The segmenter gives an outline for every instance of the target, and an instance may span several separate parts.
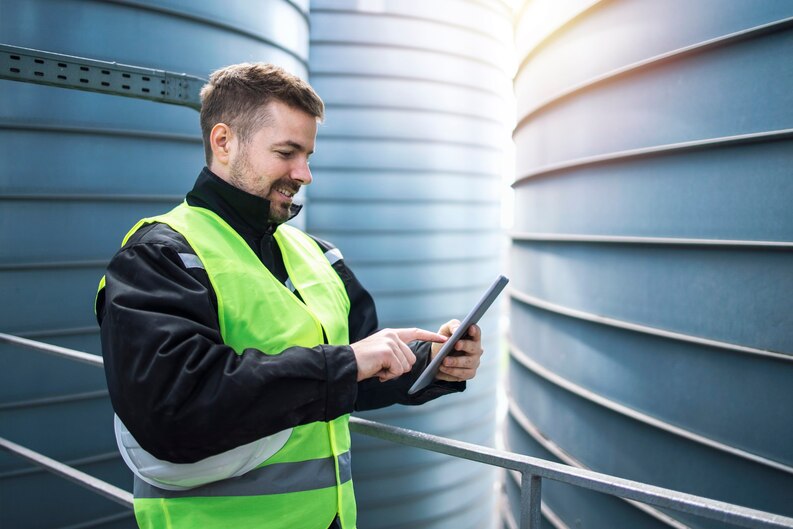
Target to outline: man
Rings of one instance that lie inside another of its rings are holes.
[[[412,397],[406,391],[459,323],[456,319],[443,325],[438,333],[417,329],[378,330],[374,303],[334,247],[284,223],[300,211],[292,197],[313,179],[308,164],[325,105],[308,84],[270,64],[239,64],[216,71],[202,91],[201,121],[207,164],[183,204],[161,216],[142,220],[128,233],[100,285],[96,305],[117,438],[123,457],[135,474],[135,513],[140,527],[308,529],[355,528],[355,508],[350,471],[348,413],[395,404],[419,404],[448,393],[460,391],[476,373],[482,352],[480,328],[472,326],[456,347],[461,355],[447,358],[435,383]]]

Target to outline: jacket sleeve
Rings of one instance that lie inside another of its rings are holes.
[[[376,377],[359,382],[355,410],[360,411],[375,409],[397,404],[410,405],[419,405],[446,394],[465,391],[466,382],[456,382],[436,381],[423,390],[413,395],[408,395],[407,391],[419,376],[429,362],[431,346],[430,342],[416,341],[409,344],[417,359],[410,373],[386,382],[380,382]],[[340,252],[336,252],[339,259],[331,264],[344,283],[351,304],[349,316],[349,333],[350,343],[354,343],[378,331],[378,320],[374,300],[345,262]],[[330,242],[314,238],[325,253],[336,249]]]
[[[357,395],[357,367],[350,346],[292,347],[277,355],[266,355],[250,348],[239,355],[223,343],[208,278],[202,269],[186,267],[179,253],[194,253],[185,242],[148,233],[132,239],[110,262],[106,276],[106,286],[97,299],[97,314],[101,327],[102,346],[109,391],[114,410],[142,447],[157,458],[179,463],[193,462],[291,427],[320,420],[327,421],[352,411]],[[150,232],[163,232],[161,225]]]

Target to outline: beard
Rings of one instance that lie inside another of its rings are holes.
[[[282,178],[273,182],[268,186],[254,176],[254,172],[247,159],[246,153],[242,153],[229,167],[229,183],[240,190],[268,201],[269,205],[268,221],[272,224],[281,224],[289,220],[291,213],[291,202],[288,204],[270,199],[269,194],[276,193],[273,189],[284,189],[296,194],[300,187],[288,178]]]
[[[261,190],[257,190],[253,185],[252,170],[246,156],[244,154],[235,159],[231,164],[229,168],[229,183],[235,187],[247,193],[261,198],[265,198]]]
[[[269,200],[269,212],[268,219],[271,224],[275,224],[277,225],[286,222],[291,217],[292,203],[291,201],[287,204],[280,202],[274,202],[273,200]],[[289,192],[297,193],[297,190],[292,182],[287,179],[280,179],[272,184],[270,187],[270,193],[278,193],[272,189],[286,189],[291,191]]]

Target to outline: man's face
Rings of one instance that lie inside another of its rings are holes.
[[[270,204],[269,221],[279,224],[288,220],[293,197],[302,185],[311,184],[312,177],[308,164],[309,157],[313,153],[317,131],[317,119],[304,111],[289,106],[279,101],[271,101],[265,108],[269,116],[265,125],[250,136],[246,142],[237,144],[229,164],[229,180],[232,185],[249,193],[268,200]]]

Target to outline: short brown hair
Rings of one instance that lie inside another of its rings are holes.
[[[268,116],[260,110],[272,100],[278,100],[313,116],[320,121],[324,118],[324,103],[311,86],[305,81],[277,66],[265,63],[242,63],[221,68],[212,73],[207,84],[200,91],[201,102],[200,121],[207,165],[211,163],[212,153],[209,137],[212,128],[218,123],[226,123],[240,136],[240,141],[244,142],[266,122]]]

